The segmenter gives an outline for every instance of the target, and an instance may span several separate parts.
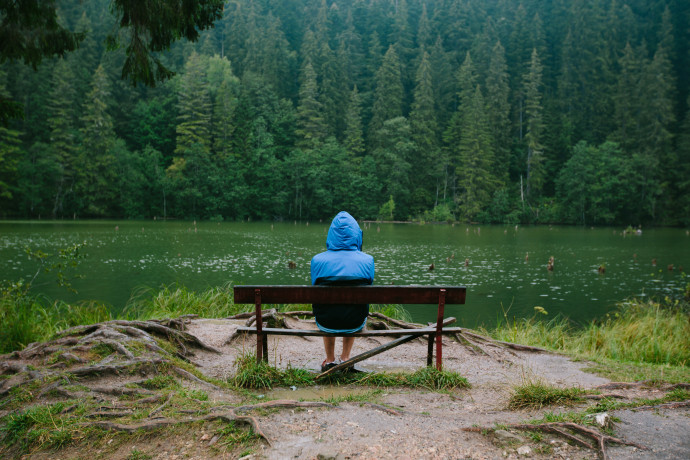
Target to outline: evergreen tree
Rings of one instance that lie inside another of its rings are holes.
[[[627,43],[619,62],[620,70],[616,92],[614,97],[615,107],[615,125],[617,128],[611,137],[621,145],[624,151],[630,153],[634,150],[637,138],[636,132],[638,128],[636,120],[639,109],[640,99],[641,95],[637,92],[641,89],[639,84],[640,76],[640,62],[629,42]]]
[[[186,150],[197,144],[208,150],[211,146],[211,121],[212,109],[206,73],[208,60],[193,51],[186,63],[184,73],[180,77],[178,93],[178,124],[176,128],[177,139],[175,152],[177,156],[184,157]]]
[[[108,216],[108,207],[114,198],[112,186],[115,180],[113,165],[113,159],[111,150],[116,140],[112,119],[108,111],[108,106],[110,102],[110,83],[101,64],[94,73],[90,91],[87,96],[82,119],[82,143],[79,153],[78,183],[76,188],[76,192],[79,208],[89,216]]]
[[[375,98],[372,113],[372,117],[369,126],[369,137],[371,145],[375,144],[378,131],[382,128],[385,121],[391,119],[402,116],[403,100],[404,93],[401,75],[400,61],[393,45],[391,45],[385,55],[382,64],[376,74],[376,85]]]
[[[0,203],[6,202],[12,198],[12,189],[16,187],[16,181],[17,165],[21,154],[20,141],[21,132],[4,126],[0,122]],[[6,75],[4,71],[0,68],[0,97],[9,100],[10,96],[6,88],[5,81]]]
[[[496,184],[496,180],[492,175],[493,159],[492,141],[485,110],[485,102],[478,84],[471,99],[462,107],[461,138],[458,147],[459,159],[455,174],[458,179],[458,201],[460,213],[465,219],[472,220],[489,202]]]
[[[66,197],[70,197],[73,191],[74,182],[77,163],[77,154],[76,147],[79,143],[76,122],[76,96],[73,84],[73,74],[70,67],[65,59],[61,59],[56,65],[53,72],[52,84],[53,90],[50,96],[49,107],[50,113],[48,121],[50,129],[50,155],[54,156],[56,164],[59,165],[59,174],[53,187],[51,216],[55,218],[73,210],[73,208],[65,209]]]
[[[509,91],[507,67],[504,50],[499,40],[493,48],[486,80],[486,91],[487,117],[493,143],[493,150],[495,157],[495,173],[497,178],[503,182],[507,182],[510,163],[510,153],[511,137]]]
[[[295,132],[298,137],[297,146],[304,148],[314,148],[321,144],[328,135],[328,128],[324,119],[323,107],[319,99],[319,91],[317,81],[317,76],[311,63],[308,61],[302,73],[302,81],[299,93],[299,103],[297,109],[297,128]]]
[[[543,123],[541,102],[542,68],[536,49],[533,49],[529,71],[524,77],[525,122],[526,131],[524,137],[527,151],[526,170],[526,194],[527,198],[539,196],[544,182],[544,156],[542,142]]]
[[[215,55],[209,59],[208,78],[213,104],[212,130],[213,144],[213,151],[218,155],[225,158],[232,154],[232,140],[235,128],[233,124],[234,114],[237,104],[237,97],[239,90],[239,80],[233,75],[229,60]]]
[[[361,102],[356,85],[351,92],[345,116],[345,128],[343,145],[351,156],[357,157],[361,157],[365,152],[363,136],[363,131],[361,115]]]
[[[412,138],[418,149],[418,153],[412,162],[413,170],[424,173],[414,175],[415,196],[419,198],[428,194],[431,184],[436,184],[435,189],[431,189],[434,194],[434,205],[438,205],[438,199],[442,185],[444,166],[440,152],[438,125],[436,119],[435,102],[433,96],[432,76],[428,53],[424,52],[416,77],[416,84],[410,119]],[[428,207],[430,203],[422,202],[418,199],[413,205],[413,210],[418,212]]]

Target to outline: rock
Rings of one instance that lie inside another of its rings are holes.
[[[317,460],[344,460],[345,458],[344,454],[330,452],[326,452],[324,453],[320,453],[316,456]]]
[[[496,440],[501,443],[523,443],[525,439],[515,434],[505,430],[495,430],[494,435]]]
[[[529,456],[532,452],[531,448],[529,446],[525,445],[521,446],[517,449],[518,454],[522,456]]]

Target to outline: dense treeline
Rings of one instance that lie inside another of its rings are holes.
[[[0,214],[4,217],[51,218],[123,217],[128,218],[277,219],[319,219],[345,208],[359,218],[540,222],[690,225],[690,118],[688,94],[690,83],[690,9],[683,0],[241,0],[226,3],[222,19],[194,43],[180,42],[159,58],[178,75],[153,89],[119,80],[125,52],[106,52],[105,39],[115,25],[106,0],[67,0],[60,2],[60,20],[71,30],[88,32],[79,48],[62,59],[46,60],[36,69],[9,60],[0,67],[0,95],[23,104],[24,117],[0,128]]]

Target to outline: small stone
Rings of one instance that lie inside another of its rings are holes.
[[[518,454],[522,456],[528,456],[530,455],[532,451],[530,447],[526,445],[523,445],[517,449]]]
[[[206,433],[201,436],[200,441],[205,441],[211,438],[212,437],[208,434]]]

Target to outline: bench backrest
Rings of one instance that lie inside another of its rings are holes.
[[[439,302],[440,289],[445,289],[445,304],[465,304],[466,287],[462,286],[324,286],[302,285],[243,285],[234,287],[234,303],[239,304],[256,303],[256,290],[259,290],[261,304],[360,304],[364,303],[383,304],[434,304]]]

